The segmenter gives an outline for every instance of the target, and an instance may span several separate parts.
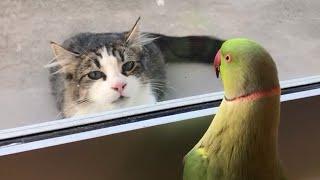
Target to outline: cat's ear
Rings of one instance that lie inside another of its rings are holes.
[[[52,50],[55,56],[55,58],[45,66],[48,68],[56,66],[60,66],[62,67],[61,70],[66,71],[68,68],[69,67],[73,65],[76,61],[75,61],[79,55],[68,50],[64,48],[58,44],[54,42],[50,42]]]
[[[130,31],[125,34],[125,44],[130,46],[131,45],[138,45],[140,40],[139,37],[140,39],[140,33],[138,24],[140,20],[140,16],[136,21],[134,25],[131,29]]]
[[[51,46],[52,49],[57,61],[72,61],[70,60],[74,59],[79,55],[77,54],[72,52],[64,48],[60,45],[54,42],[50,42]]]
[[[146,33],[142,33],[139,31],[139,27],[138,24],[140,20],[140,16],[136,21],[134,25],[130,31],[125,34],[125,44],[127,47],[131,47],[140,49],[141,50],[143,46],[150,43],[159,37],[153,37],[153,35]]]

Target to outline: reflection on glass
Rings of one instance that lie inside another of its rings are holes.
[[[152,104],[156,101],[162,101],[220,91],[221,86],[215,78],[211,63],[216,50],[221,44],[220,40],[236,37],[247,37],[261,43],[270,53],[278,66],[280,81],[315,75],[320,73],[317,55],[320,48],[320,25],[319,20],[320,14],[318,1],[282,1],[272,0],[257,3],[251,0],[239,1],[201,1],[189,0],[182,3],[178,1],[108,1],[104,0],[88,1],[38,1],[4,1],[0,3],[1,10],[0,23],[0,53],[1,57],[0,68],[1,83],[0,94],[0,112],[1,118],[0,129],[18,127],[87,113],[98,112],[142,104]],[[51,73],[44,67],[54,55],[56,59],[50,63]],[[140,15],[141,19],[136,28],[131,28]],[[104,65],[115,65],[110,70]],[[85,32],[100,33],[76,35]],[[104,59],[112,59],[115,63],[111,61],[100,61]],[[52,90],[51,85],[56,96],[51,96]]]

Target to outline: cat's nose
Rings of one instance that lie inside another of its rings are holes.
[[[117,82],[113,84],[111,88],[115,90],[116,91],[117,91],[122,95],[123,92],[125,87],[126,87],[127,84],[124,82]]]

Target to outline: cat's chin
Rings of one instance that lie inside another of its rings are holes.
[[[65,114],[69,117],[88,114],[93,113],[101,113],[101,112],[113,110],[123,108],[135,106],[139,105],[152,104],[156,102],[156,98],[150,93],[143,93],[143,97],[120,97],[114,101],[112,102],[107,103],[95,102],[88,104],[84,106],[78,106],[72,114],[70,112],[70,115],[65,113]]]
[[[111,102],[113,104],[122,103],[126,102],[129,98],[129,97],[124,96],[120,96],[119,98]]]

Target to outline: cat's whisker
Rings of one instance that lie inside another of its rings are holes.
[[[156,88],[160,89],[164,91],[165,90],[167,90],[167,88],[162,86],[153,86],[151,87],[152,89]]]
[[[57,59],[58,59],[58,57],[60,56],[56,55],[47,63],[49,64],[53,62]]]
[[[158,92],[159,93],[163,93],[166,92],[161,89],[155,88],[154,88],[153,90]]]
[[[45,66],[44,64],[44,68],[49,68],[54,67],[59,65],[59,64],[56,60],[60,57],[57,55],[55,55],[54,58],[52,58]]]
[[[150,43],[159,38],[160,37],[152,37],[150,34],[146,33],[141,33],[138,37],[137,39],[139,39],[139,41],[137,41],[131,44],[130,46],[142,46],[142,47]]]
[[[165,85],[167,84],[155,83],[148,83],[152,85],[167,86]]]
[[[155,84],[151,83],[152,87],[156,87],[164,89],[173,90],[171,91],[177,92],[177,89],[174,87],[167,84]]]
[[[64,67],[62,66],[66,66],[70,63],[69,62],[68,60],[62,61],[64,60],[59,60],[59,62],[56,61],[48,64],[43,67],[48,68],[50,68],[60,66]]]
[[[79,100],[78,101],[77,99],[76,104],[74,104],[64,109],[66,110],[63,111],[67,112],[72,109],[81,104],[85,104],[93,102],[91,101],[87,98]],[[63,112],[59,112],[56,117],[57,120],[60,116],[61,116]]]
[[[162,87],[156,86],[151,86],[151,88],[159,93],[165,93],[165,88],[161,86]],[[149,84],[142,84],[141,88],[142,87],[148,87]]]
[[[164,92],[166,90],[162,87],[159,87],[153,86],[152,89],[156,89],[160,90]]]
[[[170,87],[166,87],[172,91],[177,92],[177,89],[173,87],[169,86]]]
[[[60,73],[64,71],[65,67],[62,67],[60,68],[55,71],[50,73],[50,75],[54,75]]]
[[[151,82],[160,82],[165,83],[163,80],[153,79],[149,79],[146,81]]]
[[[144,81],[144,83],[150,83],[150,84],[154,83],[155,85],[155,83],[164,84],[164,85],[168,83],[161,81]]]
[[[161,86],[166,87],[164,88],[170,89],[174,91],[177,91],[177,89],[169,84],[168,82],[164,82],[159,80],[150,80],[148,83],[152,85]]]
[[[53,63],[48,64],[43,67],[48,68],[55,67],[61,64],[57,62],[53,62]]]
[[[164,92],[165,89],[168,89],[175,91],[177,90],[173,87],[171,86],[167,86],[169,85],[165,82],[153,80],[149,80],[149,81],[143,83],[148,84],[150,84],[152,88],[164,89],[164,90],[161,91]]]
[[[164,84],[167,83],[162,81],[158,80],[160,81],[155,80],[151,80],[146,82],[153,83],[162,83]]]
[[[164,87],[168,87],[169,86],[165,83],[158,83],[150,82],[152,83],[147,83],[150,84],[152,86]]]
[[[87,98],[79,100],[76,101],[78,105],[80,104],[84,104],[92,102],[92,101]]]

